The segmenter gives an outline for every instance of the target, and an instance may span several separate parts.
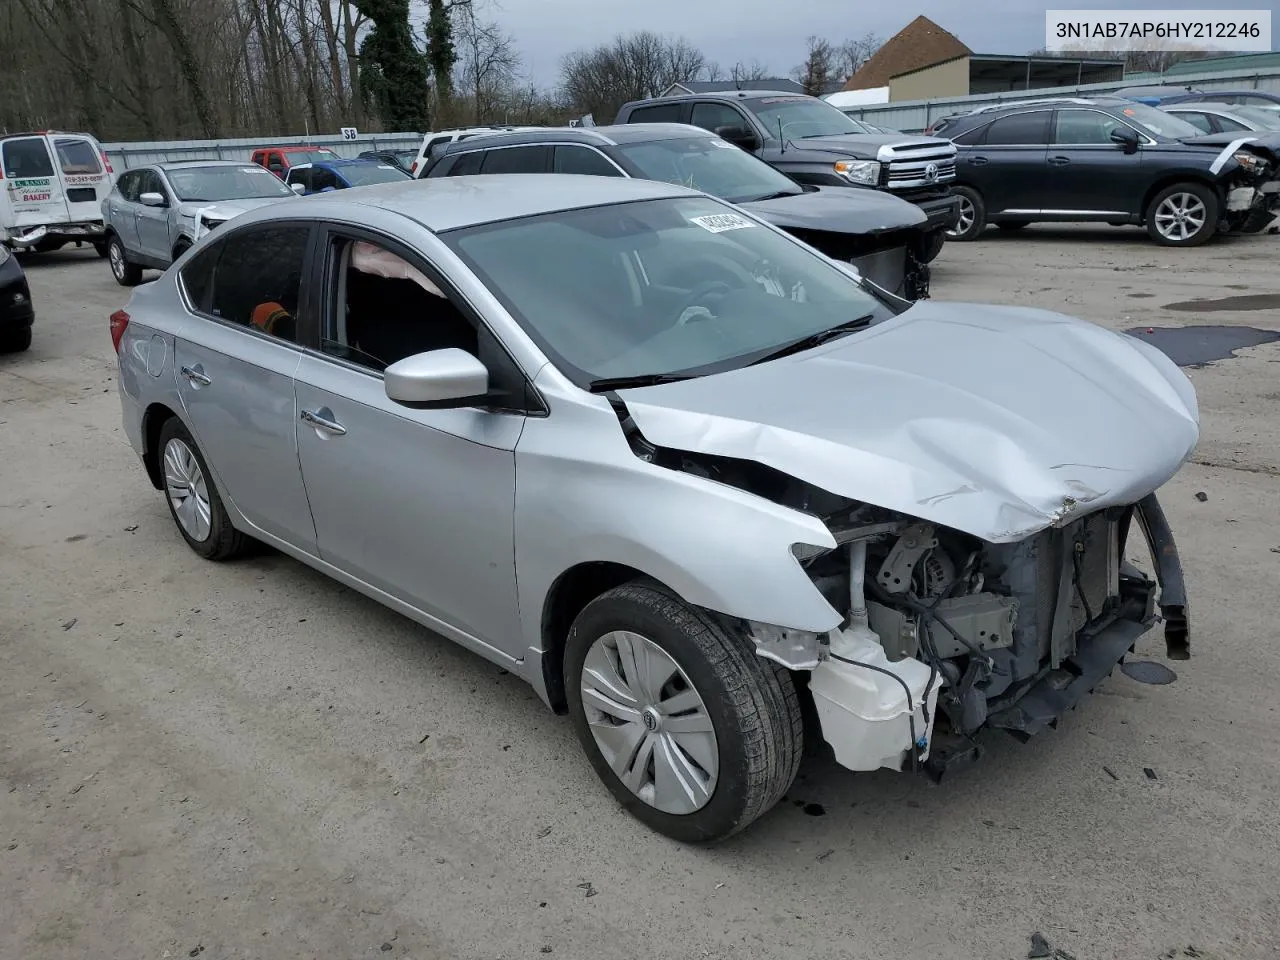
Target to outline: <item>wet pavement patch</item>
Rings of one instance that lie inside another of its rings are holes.
[[[1263,310],[1280,309],[1280,293],[1259,294],[1231,296],[1221,298],[1183,301],[1163,305],[1165,309],[1183,312],[1207,312]]]
[[[1239,349],[1280,341],[1280,332],[1241,326],[1205,325],[1173,328],[1135,327],[1124,332],[1151,343],[1167,355],[1179,366],[1199,367],[1216,361],[1233,357]]]
[[[1172,683],[1177,677],[1174,671],[1160,663],[1149,661],[1126,661],[1121,666],[1121,671],[1132,680],[1145,684],[1162,685]]]

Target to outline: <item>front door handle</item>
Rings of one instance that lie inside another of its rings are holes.
[[[314,411],[303,409],[299,415],[301,420],[316,429],[335,435],[344,435],[347,431],[334,417],[333,413],[326,406]]]
[[[1070,163],[1070,158],[1065,156],[1055,156],[1047,158],[1050,165],[1061,166],[1066,165]]]
[[[989,162],[985,156],[974,156],[970,158],[970,163],[974,165],[983,165]]]
[[[184,365],[180,369],[180,373],[190,381],[194,385],[206,386],[212,383],[211,379],[204,373],[201,365],[197,364],[193,367]]]

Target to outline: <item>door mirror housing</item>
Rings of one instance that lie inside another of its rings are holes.
[[[388,366],[384,372],[384,389],[388,398],[404,406],[416,409],[446,409],[473,406],[482,403],[489,390],[489,374],[483,363],[471,354],[458,348],[447,348],[412,355]]]
[[[739,125],[735,126],[725,126],[717,127],[714,132],[723,139],[747,151],[754,151],[761,148],[762,142],[759,136],[752,130],[744,126]]]
[[[1127,154],[1131,154],[1137,152],[1139,145],[1139,139],[1137,133],[1129,127],[1120,127],[1111,131],[1110,138],[1112,142],[1122,147],[1123,151]]]
[[[306,191],[305,185],[300,182],[290,184],[292,191],[299,196],[305,195]]]
[[[145,192],[139,195],[138,199],[141,204],[151,207],[163,207],[167,206],[167,202],[163,194],[156,192]]]

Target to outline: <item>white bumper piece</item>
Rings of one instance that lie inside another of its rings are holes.
[[[815,700],[824,739],[832,746],[837,762],[852,771],[869,771],[884,767],[898,771],[909,767],[911,751],[916,751],[918,762],[927,759],[938,693],[944,678],[935,674],[930,686],[931,669],[925,664],[912,658],[889,662],[876,634],[864,626],[854,625],[830,635],[832,657],[822,661],[811,673],[810,688]]]

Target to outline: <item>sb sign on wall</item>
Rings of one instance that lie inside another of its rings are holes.
[[[356,127],[342,127],[340,130],[341,136],[344,141],[355,141],[358,137],[358,132]]]

